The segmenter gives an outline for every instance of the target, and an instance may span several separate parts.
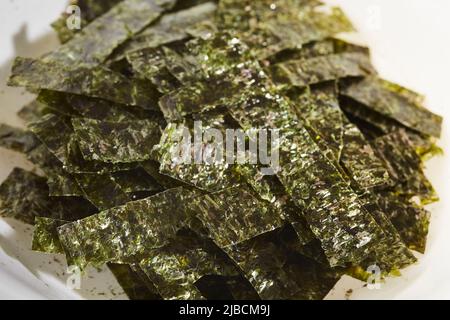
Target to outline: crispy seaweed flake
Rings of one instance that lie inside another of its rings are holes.
[[[430,181],[424,175],[422,160],[416,152],[404,130],[400,130],[374,140],[374,146],[380,156],[386,163],[392,176],[397,178],[398,182],[394,188],[398,194],[411,198],[418,197],[424,205],[440,200]]]
[[[8,125],[4,124],[0,124],[0,147],[2,147],[22,153],[27,153],[31,151],[37,147],[40,143],[36,136],[30,132],[25,131],[21,129],[12,127]]]
[[[9,80],[8,85],[13,86],[21,86],[36,90],[44,89],[75,94],[85,95],[91,97],[101,98],[122,104],[137,106],[148,109],[156,110],[157,106],[157,92],[153,87],[146,82],[135,79],[129,79],[122,75],[103,66],[88,67],[68,65],[68,66],[54,62],[47,62],[25,58],[17,58],[14,64],[11,78]]]
[[[130,300],[160,300],[161,298],[157,293],[153,285],[147,285],[140,274],[135,271],[133,267],[127,264],[118,264],[108,263],[107,265]]]
[[[60,242],[58,235],[57,228],[69,222],[65,221],[47,218],[41,217],[36,217],[35,222],[35,227],[33,235],[32,246],[32,250],[45,253],[61,254],[65,252],[64,251]]]
[[[319,88],[293,99],[293,104],[299,116],[303,118],[320,137],[325,143],[327,147],[331,149],[336,162],[344,168],[348,174],[363,189],[385,186],[392,184],[389,174],[383,163],[377,156],[370,144],[365,138],[357,126],[350,122],[340,108],[333,83],[325,87]]]
[[[434,114],[418,103],[420,99],[411,97],[411,93],[405,89],[401,90],[397,87],[385,81],[375,77],[369,77],[362,80],[350,84],[343,90],[342,94],[355,100],[369,108],[385,116],[397,121],[405,126],[409,128],[428,135],[434,136],[439,138],[441,134],[442,117]]]
[[[188,189],[178,188],[169,190],[146,199],[128,203],[122,206],[110,209],[80,221],[62,226],[59,230],[59,235],[64,248],[71,262],[82,267],[88,264],[100,265],[106,262],[124,263],[138,261],[144,259],[149,250],[163,246],[186,224],[185,204],[198,194]]]
[[[341,78],[366,76],[370,73],[374,72],[370,62],[369,56],[365,54],[356,52],[336,54],[303,60],[294,60],[274,65],[269,68],[269,73],[272,78],[277,84],[282,86],[288,84],[300,87],[304,87],[310,85]]]
[[[159,21],[151,25],[117,49],[116,51],[110,59],[115,60],[119,60],[131,52],[147,48],[156,48],[162,45],[177,41],[183,40],[189,38],[188,30],[197,24],[213,18],[217,5],[212,2],[207,2],[184,10],[164,15]],[[182,3],[186,1],[178,1]]]
[[[176,0],[124,0],[118,4],[109,11],[91,23],[69,41],[54,51],[42,57],[42,60],[48,63],[52,63],[56,62],[63,65],[84,64],[96,64],[103,63],[114,50],[122,43],[139,32],[152,22],[156,20],[166,9],[170,9],[174,4]]]
[[[279,212],[268,203],[261,200],[252,193],[242,188],[237,188],[228,189],[215,193],[193,199],[187,206],[188,212],[197,217],[209,231],[210,235],[221,248],[239,243],[273,230],[283,225],[282,217]]]
[[[163,298],[169,300],[177,299],[190,300],[222,298],[235,299],[254,299],[258,297],[251,288],[250,284],[245,285],[246,280],[242,275],[240,270],[228,256],[223,252],[210,240],[204,240],[189,231],[181,230],[174,239],[170,240],[166,246],[151,250],[148,258],[139,263],[141,267],[152,281]],[[226,291],[220,293],[211,288],[211,283]]]
[[[17,219],[29,224],[34,224],[36,217],[45,217],[63,220],[72,221],[91,215],[97,210],[88,202],[82,198],[70,197],[49,197],[49,190],[45,178],[36,175],[22,169],[16,168],[0,186],[0,215]]]
[[[73,5],[77,5],[80,9],[82,14],[81,19],[81,27],[83,28],[98,17],[109,11],[110,9],[123,0],[105,0],[101,1],[89,0],[72,0],[71,3]],[[65,43],[72,39],[78,32],[80,30],[74,29],[69,29],[67,25],[68,14],[64,13],[59,19],[52,24],[53,29],[57,32],[59,39],[61,43]]]
[[[123,191],[117,183],[115,183],[111,176],[106,174],[76,174],[75,178],[79,185],[85,197],[100,210],[104,210],[125,204],[126,203],[131,200],[127,194]]]
[[[157,183],[153,177],[146,172],[142,167],[138,167],[138,168],[126,171],[120,171],[112,174],[112,178],[114,182],[118,184],[123,191],[127,193],[142,192],[148,191],[149,192],[163,191],[163,187]]]
[[[288,237],[290,241],[297,242],[295,232],[289,228],[283,228],[263,235],[259,237],[229,248],[227,252],[236,262],[239,265],[262,299],[269,300],[275,299],[304,300],[312,300],[323,299],[340,278],[340,273],[325,266],[319,264],[293,250],[280,239]],[[288,233],[288,235],[280,235],[280,233]]]
[[[160,129],[158,124],[150,120],[138,120],[131,122],[109,122],[86,119],[77,119],[73,118],[72,122],[79,145],[84,158],[89,161],[90,160],[114,163],[131,163],[144,161],[150,159],[152,147],[160,141]]]

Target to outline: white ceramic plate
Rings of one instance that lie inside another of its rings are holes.
[[[427,104],[429,108],[445,117],[443,137],[440,145],[450,153],[447,121],[450,117],[450,91],[448,86],[450,74],[450,2],[446,0],[330,0],[326,2],[341,5],[360,31],[358,36],[350,36],[355,40],[368,44],[372,50],[374,63],[382,76],[425,94],[428,99]],[[63,257],[36,253],[29,250],[31,238],[31,228],[10,220],[0,220],[0,299],[123,299],[122,290],[108,271],[90,270],[82,280],[80,290],[71,290],[66,285],[68,276]],[[450,299],[450,238],[449,187],[450,177],[449,156],[429,161],[427,173],[442,198],[441,202],[430,207],[432,220],[427,253],[420,258],[420,262],[404,271],[401,278],[389,279],[377,290],[369,290],[359,281],[344,277],[329,294],[328,299],[342,299],[348,297],[352,299]],[[38,1],[20,0],[0,1],[0,121],[17,126],[24,125],[14,113],[33,98],[19,89],[7,88],[5,84],[14,57],[18,55],[36,57],[57,46],[57,40],[49,25],[65,9],[66,1],[42,0]],[[0,182],[4,179],[15,166],[32,168],[21,155],[0,148]],[[350,289],[354,290],[350,297],[345,293]]]

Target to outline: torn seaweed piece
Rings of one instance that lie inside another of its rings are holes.
[[[383,186],[387,186],[392,184],[389,174],[382,161],[377,156],[370,144],[359,130],[357,126],[350,122],[340,108],[336,93],[334,84],[330,83],[310,90],[306,90],[305,94],[291,96],[292,103],[299,117],[304,119],[313,130],[325,143],[327,147],[331,149],[335,160],[339,165],[345,168],[346,172],[361,188],[366,189]]]
[[[125,193],[146,192],[152,192],[163,191],[163,187],[156,182],[141,166],[137,168],[126,171],[121,171],[112,173],[112,178],[120,187]]]
[[[275,209],[272,205],[260,199],[253,193],[241,187],[237,187],[228,189],[193,199],[186,205],[188,211],[192,216],[196,216],[209,231],[210,235],[217,245],[222,248],[242,242],[278,228],[284,224],[279,211]]]
[[[52,254],[63,254],[64,252],[58,236],[57,228],[65,224],[69,223],[68,221],[58,220],[49,218],[39,217],[35,217],[35,228],[33,234],[32,246],[32,250],[35,251]]]
[[[76,174],[74,176],[84,194],[85,197],[101,211],[125,204],[131,200],[127,194],[123,191],[117,183],[115,183],[111,176],[107,174]]]
[[[156,292],[152,286],[147,286],[145,282],[142,280],[141,275],[134,271],[134,270],[130,265],[126,264],[118,264],[108,263],[107,265],[110,270],[113,274],[124,291],[130,300],[159,300],[162,298]]]
[[[68,95],[67,93],[66,98],[69,104],[80,114],[85,118],[110,122],[128,122],[136,120],[142,120],[146,119],[153,120],[163,126],[165,126],[164,119],[160,111],[156,111],[147,110],[137,107],[129,106],[108,101],[103,99],[93,98],[77,95]]]
[[[40,120],[29,125],[29,130],[34,133],[49,150],[53,153],[56,158],[64,164],[67,164],[68,154],[67,146],[71,138],[72,130],[68,124],[64,120],[64,119],[53,114],[48,114],[40,119]],[[56,131],[59,134],[55,134]]]
[[[71,197],[49,197],[49,192],[46,179],[29,172],[22,169],[16,168],[0,186],[0,215],[7,217],[12,217],[29,224],[34,224],[36,217],[45,217],[63,220],[73,221],[93,214],[97,211],[90,203],[81,198]]]
[[[37,121],[47,113],[49,112],[49,111],[46,105],[36,100],[33,100],[18,111],[17,115],[26,123],[31,123]]]
[[[390,170],[391,175],[397,178],[399,182],[394,188],[398,194],[411,198],[418,197],[423,204],[427,204],[438,201],[439,198],[430,181],[425,176],[423,169],[422,161],[416,152],[404,130],[400,130],[374,140],[374,148],[385,162]]]
[[[152,149],[159,141],[161,136],[159,124],[149,120],[138,120],[130,122],[110,122],[87,119],[72,118],[72,122],[81,151],[85,159],[112,163],[129,163],[145,161],[150,159]]]
[[[58,63],[62,65],[79,65],[83,64],[88,65],[94,65],[103,63],[114,50],[122,43],[143,29],[158,18],[166,9],[170,9],[175,3],[175,0],[124,0],[116,5],[109,11],[89,24],[78,34],[74,36],[71,40],[55,50],[43,56],[41,60],[47,63]]]
[[[350,98],[364,105],[368,108],[387,117],[397,121],[407,127],[416,131],[439,138],[441,134],[442,121],[442,117],[434,114],[418,103],[420,99],[412,99],[410,91],[400,90],[388,82],[375,77],[369,77],[360,81],[352,82],[343,88],[342,95]]]
[[[137,79],[129,79],[120,74],[102,66],[97,66],[89,68],[75,65],[66,66],[55,62],[46,62],[20,57],[15,60],[13,67],[12,74],[8,82],[8,86],[20,86],[28,89],[39,90],[44,89],[75,94],[85,95],[91,97],[100,98],[126,105],[139,106],[145,109],[157,110],[157,104],[158,94],[153,86],[147,82]]]
[[[242,275],[239,269],[227,255],[223,252],[210,240],[203,240],[191,231],[187,230],[181,230],[176,237],[170,240],[168,244],[163,247],[151,250],[148,257],[139,264],[155,285],[162,297],[168,300],[179,299],[188,300],[211,299],[258,299],[257,295]]]
[[[81,28],[83,28],[98,17],[109,11],[110,9],[123,0],[105,0],[101,1],[89,0],[72,0],[70,5],[75,5],[79,7],[82,14],[80,18],[81,18]],[[79,31],[78,29],[69,29],[67,24],[67,20],[69,16],[69,13],[64,13],[58,20],[52,23],[52,27],[57,33],[59,39],[61,43],[65,43],[72,39]]]
[[[276,300],[280,299],[295,300],[312,300],[323,299],[329,292],[340,278],[341,274],[338,270],[334,270],[326,266],[321,265],[291,249],[285,242],[290,241],[297,243],[296,233],[290,227],[278,229],[227,249],[226,251],[236,262],[243,271],[262,299],[267,300]]]
[[[333,8],[326,12],[320,9],[320,1],[310,0],[305,0],[249,1],[226,0],[220,2],[218,13],[218,26],[239,30],[246,42],[254,48],[255,53],[260,59],[264,59],[283,50],[298,48],[305,44],[332,36],[341,32],[349,32],[355,29],[339,8]]]
[[[189,189],[181,188],[176,188],[139,201],[129,202],[122,206],[113,208],[79,221],[62,226],[58,232],[64,248],[70,262],[83,268],[90,264],[98,266],[106,262],[125,263],[131,263],[144,259],[149,250],[163,246],[172,237],[187,223],[186,218],[185,205],[200,193]]]
[[[54,113],[63,116],[71,117],[74,116],[81,116],[67,101],[67,94],[60,92],[53,91],[49,90],[41,90],[36,100],[45,106]]]
[[[28,153],[37,147],[40,143],[36,136],[30,132],[4,124],[0,124],[0,146],[8,149],[22,153]]]
[[[47,178],[47,182],[49,189],[49,195],[55,197],[83,197],[84,195],[75,178],[71,174],[66,172],[62,167],[56,167],[46,171]]]
[[[212,2],[208,2],[192,7],[188,8],[184,10],[166,14],[161,17],[157,22],[149,26],[118,48],[108,60],[120,60],[132,52],[146,48],[155,48],[169,43],[186,39],[189,37],[187,29],[194,26],[198,23],[212,19],[217,8],[216,4]]]
[[[402,239],[412,251],[414,250],[423,254],[425,253],[430,220],[430,213],[424,209],[406,200],[387,193],[383,193],[378,196],[378,203],[399,233]]]
[[[370,214],[381,228],[382,228],[384,236],[376,245],[374,249],[367,259],[360,264],[365,271],[370,265],[376,265],[381,269],[383,274],[388,274],[399,270],[415,263],[417,260],[414,255],[410,252],[399,234],[389,218],[386,211],[378,204],[376,194],[366,192],[359,197],[359,201]]]
[[[155,148],[160,164],[160,173],[194,186],[200,189],[211,192],[217,191],[237,185],[239,181],[232,175],[232,166],[225,162],[225,154],[220,150],[224,150],[224,145],[225,141],[221,140],[218,135],[208,135],[208,132],[222,133],[223,138],[228,124],[225,114],[219,111],[213,111],[198,114],[193,125],[189,120],[182,124],[170,123],[164,131],[161,141]]]
[[[120,163],[116,164],[108,163],[97,161],[88,161],[84,158],[79,146],[76,138],[73,134],[67,146],[68,151],[68,155],[67,162],[63,168],[68,172],[74,174],[83,174],[87,173],[94,174],[109,174],[115,172],[133,169],[139,166],[139,163]]]
[[[326,56],[316,57],[305,60],[293,60],[271,66],[268,71],[269,74],[276,84],[281,86],[290,85],[302,87],[332,80],[351,77],[362,77],[375,72],[370,62],[370,58],[367,54],[355,52],[350,53],[334,54]]]
[[[302,209],[298,207],[289,195],[284,187],[276,176],[262,174],[259,168],[253,165],[237,165],[234,169],[240,177],[243,180],[257,193],[258,197],[270,203],[275,208],[280,211],[280,216],[289,221],[296,232],[299,239],[299,246],[306,244],[312,241],[315,237],[303,215]]]
[[[166,189],[171,189],[183,186],[189,185],[179,180],[173,178],[167,175],[165,175],[161,174],[159,169],[161,164],[153,160],[149,160],[142,163],[141,164],[142,168],[159,184]]]

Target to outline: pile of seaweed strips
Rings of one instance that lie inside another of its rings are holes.
[[[131,299],[323,299],[344,273],[365,281],[368,267],[376,264],[385,276],[398,274],[399,270],[416,262],[412,250],[424,253],[430,216],[423,206],[439,199],[423,171],[423,161],[440,152],[435,142],[440,135],[442,119],[423,107],[423,96],[379,78],[370,62],[369,49],[336,39],[338,33],[355,31],[339,7],[331,9],[314,0],[223,0],[218,2],[162,0],[122,0],[98,1],[78,0],[83,16],[81,32],[67,29],[64,16],[54,25],[63,45],[38,59],[16,58],[8,85],[24,87],[38,97],[18,113],[29,124],[26,131],[4,125],[0,127],[0,145],[24,153],[39,169],[37,174],[16,168],[0,187],[1,214],[35,225],[33,250],[65,254],[69,264],[81,267],[108,265]],[[194,121],[202,121],[205,129],[250,128],[281,129],[280,170],[274,175],[262,175],[261,166],[240,164],[230,165],[185,164],[171,160],[171,146],[180,138],[180,123],[191,129]]]

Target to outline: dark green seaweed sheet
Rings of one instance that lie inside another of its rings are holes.
[[[82,267],[88,264],[100,265],[106,262],[124,263],[131,262],[144,258],[148,250],[162,246],[186,224],[186,214],[184,206],[185,201],[194,197],[196,193],[192,193],[190,189],[176,188],[142,200],[128,203],[122,206],[110,209],[83,220],[62,226],[59,230],[59,235],[64,248],[71,262]]]
[[[176,0],[124,0],[116,5],[109,11],[91,23],[69,41],[57,49],[41,58],[44,61],[48,63],[58,63],[62,65],[93,64],[98,64],[104,62],[113,51],[122,43],[139,32],[148,25],[159,17],[166,9],[170,9],[174,4]]]
[[[45,217],[63,220],[73,221],[93,214],[97,210],[88,202],[81,198],[71,197],[49,197],[49,192],[46,179],[35,174],[22,169],[16,168],[0,186],[0,215],[17,219],[29,224],[34,224],[36,217]]]
[[[149,120],[137,120],[130,122],[110,122],[86,119],[79,119],[73,118],[72,122],[77,140],[84,158],[90,160],[114,163],[131,163],[144,161],[150,159],[153,147],[159,142],[161,134],[159,124]]]
[[[31,133],[18,128],[15,128],[5,124],[0,124],[0,147],[6,148],[22,153],[27,153],[31,151],[35,148],[40,144],[39,140]]]
[[[168,244],[160,248],[154,249],[149,252],[150,257],[141,261],[140,266],[155,285],[160,295],[165,299],[171,300],[175,299],[190,300],[195,300],[207,298],[212,299],[254,299],[258,297],[243,277],[240,270],[228,256],[211,241],[200,237],[188,230],[181,230],[174,239],[170,240]],[[213,284],[224,291],[219,292],[211,286]]]
[[[342,94],[359,102],[371,109],[387,117],[397,121],[407,127],[422,133],[429,135],[434,136],[439,138],[441,133],[442,117],[434,114],[417,103],[417,99],[411,100],[409,90],[405,97],[404,90],[399,91],[397,87],[393,88],[389,83],[375,77],[369,77],[360,81],[352,83],[343,90]]]
[[[83,28],[98,17],[102,15],[108,11],[117,4],[124,0],[105,0],[101,1],[89,0],[72,0],[70,5],[75,5],[79,7],[81,12],[81,28]],[[69,16],[66,12],[59,19],[52,24],[53,29],[57,32],[59,39],[61,43],[65,43],[72,39],[80,30],[74,29],[69,29],[67,25],[67,20]]]

